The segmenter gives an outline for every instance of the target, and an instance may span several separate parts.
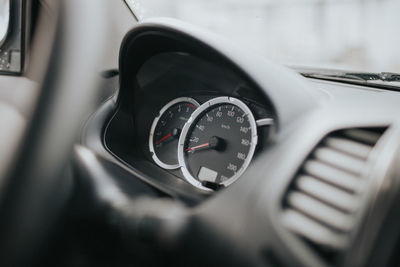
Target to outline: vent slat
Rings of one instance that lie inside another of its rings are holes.
[[[324,162],[347,172],[360,176],[365,166],[365,162],[357,158],[352,157],[343,153],[324,147],[326,148],[318,148],[314,153],[315,158],[320,161]]]
[[[363,182],[360,178],[328,165],[314,160],[308,160],[304,167],[305,172],[317,178],[353,193],[357,193],[362,187]]]
[[[351,129],[349,130],[345,130],[343,131],[343,135],[356,140],[369,144],[372,146],[376,144],[381,135],[382,134],[374,131],[365,130],[361,129]]]
[[[313,242],[321,245],[327,248],[337,250],[342,250],[346,248],[348,243],[348,239],[346,235],[339,235],[338,233],[334,232],[311,219],[296,211],[292,210],[287,210],[283,215],[283,223],[287,228],[303,237],[308,239]]]
[[[347,154],[351,156],[357,157],[361,159],[362,160],[366,160],[372,148],[371,146],[350,140],[342,138],[334,137],[330,137],[326,139],[325,144],[329,147]]]
[[[303,175],[298,178],[296,184],[299,190],[304,192],[313,197],[323,201],[328,204],[348,213],[354,213],[357,209],[358,204],[358,200],[355,196],[334,187],[310,176]]]
[[[297,192],[292,192],[288,198],[288,202],[291,206],[305,214],[317,220],[338,231],[347,232],[351,230],[353,226],[354,222],[351,216],[347,216],[343,213],[319,201],[304,194]]]

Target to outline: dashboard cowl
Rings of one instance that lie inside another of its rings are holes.
[[[310,89],[312,85],[298,74],[288,68],[283,67],[263,59],[245,49],[239,48],[230,41],[198,27],[173,19],[163,18],[145,20],[140,23],[127,34],[122,43],[119,63],[121,87],[118,97],[118,102],[121,108],[128,109],[132,95],[132,88],[134,84],[134,77],[144,63],[153,56],[165,52],[175,52],[188,53],[225,66],[233,70],[236,74],[246,78],[268,98],[273,105],[278,119],[278,126],[283,127],[317,105],[315,96]]]

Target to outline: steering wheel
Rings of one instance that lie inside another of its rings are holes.
[[[10,135],[21,136],[17,148],[0,156],[12,159],[7,172],[0,177],[0,261],[2,266],[21,266],[32,265],[43,250],[45,241],[50,235],[71,191],[71,178],[68,174],[68,164],[73,147],[84,119],[93,105],[98,94],[100,76],[97,68],[104,50],[106,23],[105,2],[93,1],[67,0],[69,1],[48,1],[41,12],[35,36],[34,48],[31,54],[34,59],[31,63],[42,79],[40,93],[34,105],[32,116],[24,129]],[[0,131],[11,130],[6,125]]]

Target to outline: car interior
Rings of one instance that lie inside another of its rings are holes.
[[[400,86],[390,81],[400,81],[400,74],[384,72],[373,75],[361,72],[325,73],[308,68],[288,66],[270,61],[253,51],[205,28],[176,19],[160,17],[141,19],[132,1],[26,0],[0,0],[0,185],[0,266],[316,266],[399,266],[400,224]]]

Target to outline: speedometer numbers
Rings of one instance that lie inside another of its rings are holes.
[[[205,102],[200,106],[193,98],[182,97],[173,100],[165,105],[154,120],[149,134],[149,150],[155,163],[165,169],[181,169],[184,179],[195,187],[205,190],[210,190],[228,186],[239,178],[247,168],[253,156],[258,139],[256,122],[250,109],[240,100],[230,97],[218,97]]]
[[[206,102],[193,112],[190,118],[184,126],[179,140],[178,155],[179,164],[186,180],[193,185],[199,188],[207,190],[229,185],[239,178],[248,166],[253,156],[257,142],[257,130],[255,120],[249,108],[242,102],[236,98],[226,97],[219,97]]]
[[[196,110],[199,105],[194,99],[186,97],[182,97],[173,100],[166,104],[160,111],[158,116],[154,119],[149,136],[149,149],[152,154],[152,158],[156,164],[165,169],[175,169],[179,168],[177,155],[178,141],[183,127],[190,117],[192,113]]]

